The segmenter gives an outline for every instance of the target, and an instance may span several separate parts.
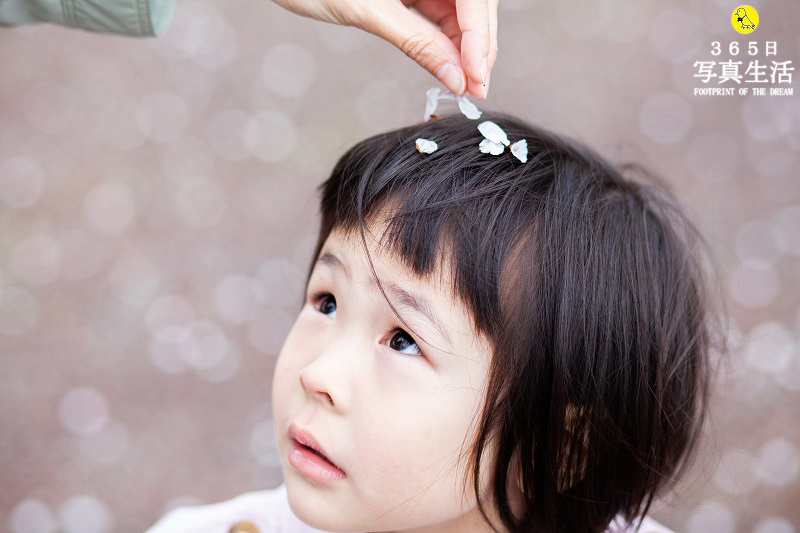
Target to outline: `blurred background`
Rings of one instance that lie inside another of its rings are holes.
[[[160,39],[131,39],[43,25],[0,30],[0,508],[0,530],[16,532],[140,532],[177,504],[214,502],[281,483],[271,420],[270,392],[273,363],[299,305],[318,222],[315,190],[347,147],[369,135],[422,120],[426,90],[438,83],[390,45],[361,31],[300,18],[267,1],[246,3],[180,0],[172,24]],[[729,320],[730,358],[714,387],[712,411],[698,462],[679,488],[658,502],[653,516],[677,531],[784,533],[800,532],[800,96],[693,96],[694,87],[735,86],[696,78],[695,61],[742,61],[740,75],[753,58],[744,54],[745,42],[756,41],[761,64],[788,61],[800,68],[800,6],[792,0],[761,2],[759,29],[745,37],[731,28],[732,1],[639,2],[500,0],[498,57],[487,102],[473,99],[480,108],[506,111],[584,141],[614,161],[641,161],[670,182],[714,250]],[[797,70],[789,83],[760,86],[800,88]],[[777,42],[777,55],[765,57],[766,40]],[[711,56],[711,41],[721,41],[723,54]],[[727,46],[739,41],[740,56],[730,56]],[[439,111],[456,111],[443,101]]]

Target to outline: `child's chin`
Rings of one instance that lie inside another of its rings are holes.
[[[332,494],[323,489],[314,487],[301,480],[291,480],[287,478],[285,481],[289,505],[294,515],[304,523],[314,528],[333,533],[351,533],[365,531],[353,522],[352,508],[350,513],[341,513],[342,509],[348,507],[331,500]]]

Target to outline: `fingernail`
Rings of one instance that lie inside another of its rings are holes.
[[[483,85],[483,99],[486,99],[488,96],[489,87],[490,83],[491,73],[490,71],[485,78],[485,82]]]
[[[457,95],[462,95],[466,85],[463,72],[451,63],[445,63],[436,70],[434,74],[436,78],[440,81],[452,92]]]
[[[487,85],[488,81],[488,57],[484,57],[480,67],[481,81],[483,85]]]

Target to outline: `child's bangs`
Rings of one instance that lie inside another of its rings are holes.
[[[320,250],[330,232],[335,229],[348,234],[365,232],[374,227],[381,228],[379,239],[381,249],[398,258],[417,277],[429,279],[438,271],[440,277],[434,281],[451,288],[452,294],[469,308],[477,331],[486,334],[493,330],[499,317],[498,285],[503,266],[510,251],[530,233],[531,224],[519,224],[527,209],[523,204],[531,191],[522,192],[518,186],[525,180],[530,190],[530,173],[538,173],[536,154],[525,168],[510,154],[488,156],[477,149],[482,137],[474,122],[459,115],[449,115],[430,122],[375,136],[360,142],[341,157],[328,180],[319,187],[322,199],[322,226],[315,256]],[[415,140],[420,137],[435,140],[440,147],[432,154],[421,154],[415,148]],[[514,118],[494,113],[492,120],[499,121],[510,135],[523,129]]]

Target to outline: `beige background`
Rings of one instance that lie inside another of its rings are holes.
[[[298,305],[317,222],[315,189],[344,150],[365,136],[422,119],[425,91],[436,82],[391,46],[357,30],[301,19],[268,2],[220,2],[181,0],[172,25],[161,39],[136,40],[44,26],[0,30],[0,503],[0,531],[136,532],[178,503],[216,501],[280,483],[270,417],[270,384],[274,360]],[[711,61],[711,41],[757,41],[760,62],[791,60],[800,68],[800,10],[793,0],[760,3],[761,26],[750,36],[740,36],[729,26],[733,2],[609,2],[500,0],[500,56],[493,73],[490,99],[478,107],[507,111],[581,139],[614,160],[638,159],[669,179],[710,242],[717,257],[730,316],[732,358],[718,385],[701,460],[678,492],[660,502],[654,516],[679,531],[788,533],[800,530],[800,175],[800,97],[693,97],[692,87],[706,87],[695,76],[694,61]],[[778,55],[766,59],[761,48],[767,40],[777,41]]]

